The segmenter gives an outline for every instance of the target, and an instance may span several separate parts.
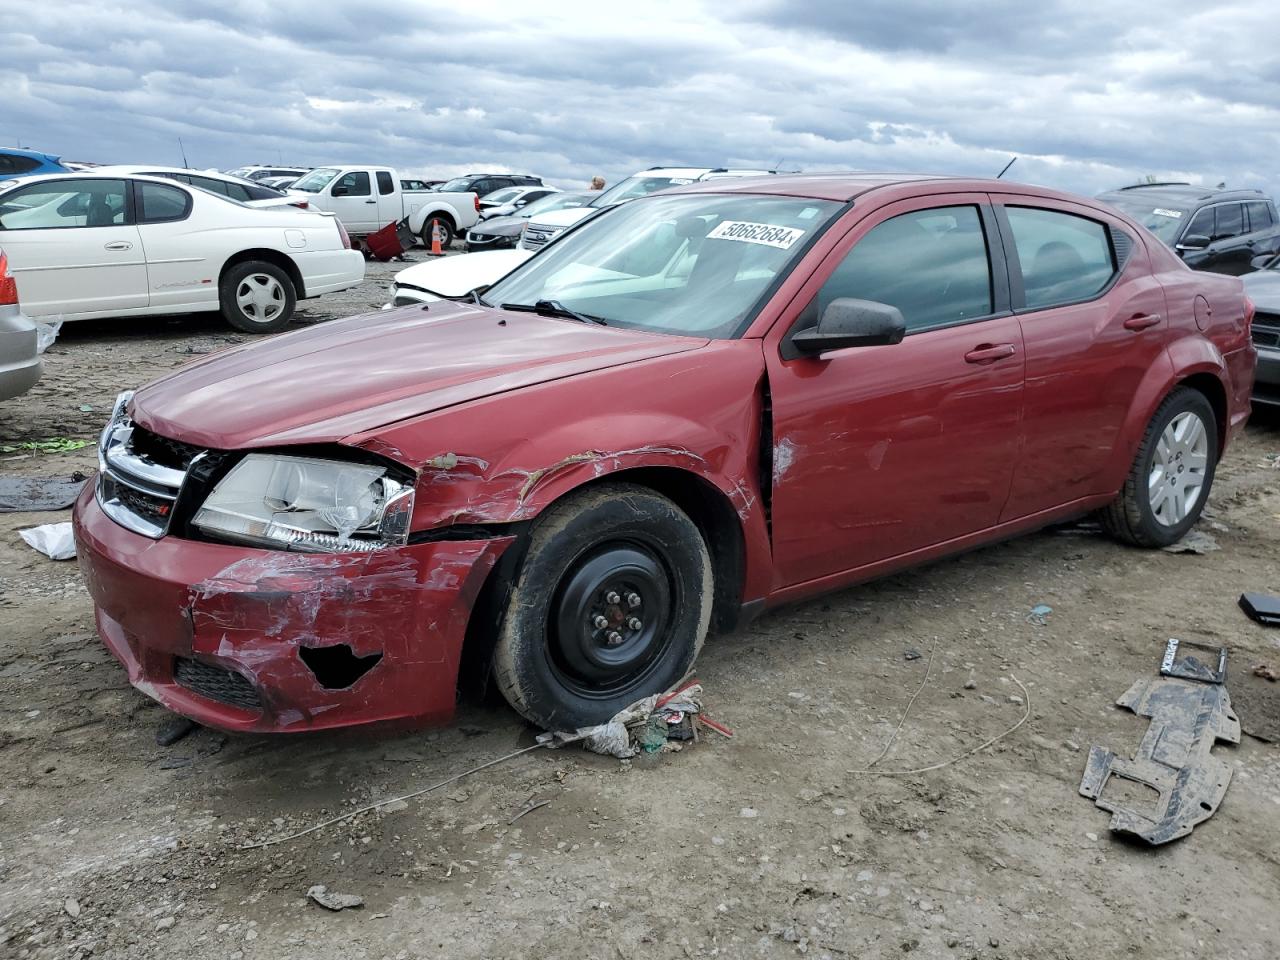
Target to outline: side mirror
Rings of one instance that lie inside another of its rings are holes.
[[[1208,247],[1212,241],[1210,237],[1204,235],[1192,234],[1184,237],[1176,246],[1176,250],[1202,250]]]
[[[795,347],[804,354],[815,355],[833,350],[854,347],[897,344],[903,340],[906,330],[905,320],[900,310],[890,304],[851,298],[839,298],[829,303],[816,326],[796,333],[791,339]]]
[[[335,185],[330,192],[333,197],[349,196],[350,190],[348,187],[340,185]]]

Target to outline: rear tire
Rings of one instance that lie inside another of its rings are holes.
[[[422,228],[421,241],[429,251],[432,245],[432,236],[433,226],[438,224],[442,232],[442,238],[441,245],[443,250],[448,251],[455,237],[455,228],[449,220],[439,215],[432,215],[427,218]]]
[[[513,708],[542,729],[565,730],[601,723],[635,701],[670,688],[689,672],[707,634],[712,610],[713,576],[709,552],[696,524],[670,500],[642,486],[613,482],[575,494],[546,510],[533,528],[528,549],[500,622],[493,669],[496,683]]]
[[[1202,393],[1189,387],[1178,387],[1162,402],[1151,419],[1126,481],[1116,499],[1100,513],[1105,530],[1117,539],[1141,547],[1163,547],[1179,541],[1200,518],[1214,478],[1218,452],[1218,424],[1212,405]]]
[[[271,263],[263,261],[247,261],[231,267],[222,277],[219,287],[219,301],[221,314],[230,325],[244,332],[264,334],[279,332],[285,328],[290,321],[296,305],[296,292],[293,282],[285,270]]]

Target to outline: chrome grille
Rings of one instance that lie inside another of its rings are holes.
[[[135,425],[127,415],[127,405],[132,396],[130,391],[120,395],[99,444],[99,475],[96,492],[98,503],[106,514],[126,529],[154,539],[160,538],[168,529],[176,503],[190,467],[204,456],[204,450],[161,437]]]
[[[524,230],[521,237],[520,244],[524,249],[539,249],[555,237],[563,228],[552,226],[547,226],[535,224],[529,224]]]
[[[1280,348],[1280,315],[1276,315],[1264,313],[1258,313],[1255,317],[1252,328],[1252,337],[1256,346],[1272,348]]]

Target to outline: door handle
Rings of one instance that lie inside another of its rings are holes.
[[[367,204],[375,204],[378,202],[375,200],[372,199],[364,201]]]
[[[1127,329],[1133,331],[1140,331],[1156,325],[1160,323],[1162,319],[1161,315],[1157,314],[1137,314],[1123,322],[1123,326]]]
[[[965,361],[972,364],[987,364],[1014,356],[1016,351],[1014,345],[1007,344],[984,344],[966,353],[964,357]]]
[[[104,249],[111,251],[126,251],[132,249],[133,243],[126,241],[116,241],[105,244]]]

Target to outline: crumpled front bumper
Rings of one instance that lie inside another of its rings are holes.
[[[131,684],[170,709],[211,727],[240,732],[299,732],[387,721],[439,723],[452,717],[463,640],[473,605],[487,575],[513,539],[433,542],[357,555],[298,553],[206,543],[169,537],[154,540],[122,528],[101,511],[90,483],[76,505],[74,520],[79,563],[94,603],[97,626],[104,643],[126,667]]]

